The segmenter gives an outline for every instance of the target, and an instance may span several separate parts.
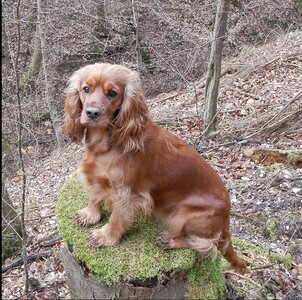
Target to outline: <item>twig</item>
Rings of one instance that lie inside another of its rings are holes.
[[[42,238],[37,241],[37,243],[42,243],[51,239],[52,239],[58,235],[58,233],[59,232],[55,231],[51,233],[45,237]]]
[[[297,100],[301,98],[302,94],[302,90],[295,95],[293,99],[292,99],[287,103],[285,107],[282,108],[279,112],[263,125],[262,125],[260,129],[255,132],[234,141],[229,142],[209,147],[202,147],[197,150],[206,149],[214,149],[223,146],[227,146],[238,143],[239,142],[243,140],[247,140],[263,131],[263,130],[268,129],[266,128],[271,129],[275,127],[280,125],[285,122],[289,119],[294,115],[299,114],[302,110],[302,109],[300,109],[283,118],[269,127],[267,127],[268,124],[282,113],[290,105]],[[202,135],[198,137],[200,138]]]
[[[57,231],[55,231],[45,237],[40,239],[35,243],[31,245],[28,249],[32,250],[37,248],[40,247],[46,247],[51,246],[62,240],[63,239],[59,236]]]
[[[260,99],[258,98],[260,97],[255,94],[250,93],[246,91],[241,90],[237,88],[236,87],[235,91],[238,92],[238,93],[243,95],[246,96],[256,99]]]
[[[35,254],[29,255],[28,254],[27,261],[28,262],[32,262],[36,260],[39,260],[44,259],[50,257],[53,253],[51,249],[50,251],[42,253]],[[21,257],[15,260],[11,263],[6,266],[2,267],[2,273],[4,273],[9,270],[16,267],[23,265],[23,258]]]
[[[237,275],[236,276],[247,281],[251,283],[259,288],[263,288],[262,287],[261,285],[250,278],[239,274],[229,270],[222,272],[225,274]]]
[[[300,51],[302,50],[298,51],[294,53],[289,55],[282,60],[289,60],[299,58],[301,58],[302,55],[302,51]]]
[[[209,123],[202,133],[200,134],[198,138],[200,139],[204,134],[205,136],[205,134],[208,130],[209,128],[215,120],[218,114],[218,112],[219,114],[221,110],[218,110],[215,115],[214,115]]]
[[[225,84],[229,84],[229,83],[234,81],[235,80],[239,77],[243,79],[244,78],[248,77],[251,73],[255,72],[257,69],[264,68],[278,60],[284,61],[301,57],[301,51],[298,51],[298,52],[291,54],[284,58],[280,56],[275,57],[265,62],[267,58],[263,59],[263,58],[254,63],[252,66],[247,66],[249,65],[245,64],[238,70],[234,72],[232,76],[231,75],[225,83]]]
[[[283,112],[293,103],[297,100],[301,98],[302,96],[302,91],[299,91],[284,107],[271,118],[263,125],[261,126],[260,130],[264,128],[275,119]]]
[[[41,244],[40,243],[40,247],[49,247],[54,245],[60,241],[62,241],[62,237],[58,236],[54,238]]]
[[[27,222],[36,221],[37,220],[49,218],[55,216],[55,213],[53,213],[45,216],[41,216],[39,217],[26,220],[24,221]]]
[[[2,275],[2,278],[14,278],[24,276],[21,274],[11,274],[7,275]]]
[[[293,112],[283,118],[270,126],[265,129],[276,129],[277,126],[277,129],[281,125],[285,123],[290,119],[296,115],[302,112],[302,109],[300,109],[298,110]]]
[[[289,240],[290,241],[291,241],[298,230],[299,227],[297,225],[294,231]]]
[[[212,146],[206,147],[200,147],[199,146],[198,151],[201,151],[201,149],[206,149],[206,150],[208,149],[212,150],[223,146],[227,146],[232,145],[238,143],[238,140],[233,141],[229,142],[228,142]]]
[[[270,268],[274,266],[274,264],[267,264],[267,265],[252,267],[251,266],[251,270],[258,270]]]
[[[176,97],[180,94],[179,93],[178,91],[177,93],[175,93],[172,95],[170,95],[164,98],[161,98],[154,102],[156,102],[156,103],[165,101]]]
[[[231,212],[231,216],[233,216],[241,218],[248,219],[253,221],[255,219],[246,215],[239,214],[234,212]]]
[[[168,118],[167,119],[157,120],[156,123],[160,125],[172,125],[176,123],[177,122],[183,121],[187,119],[192,119],[192,117],[190,116],[186,116],[184,117]]]

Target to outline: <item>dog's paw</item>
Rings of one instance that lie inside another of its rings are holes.
[[[96,248],[112,246],[118,243],[119,239],[114,237],[109,234],[106,225],[105,225],[100,229],[94,230],[91,234],[88,239],[92,246]]]
[[[87,208],[85,208],[78,211],[77,212],[74,216],[74,220],[81,226],[84,227],[88,227],[96,224],[100,221],[101,217],[101,213],[97,211],[92,211]]]
[[[173,249],[174,247],[174,241],[170,233],[166,230],[161,230],[157,235],[157,237],[162,244],[163,248],[166,250]]]
[[[240,259],[235,266],[233,266],[235,270],[235,272],[237,272],[239,274],[243,275],[249,272],[248,267],[247,269],[246,263],[242,260]]]

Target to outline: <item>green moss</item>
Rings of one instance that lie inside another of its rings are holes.
[[[153,220],[145,218],[139,219],[124,237],[118,245],[111,247],[99,249],[95,249],[91,247],[87,239],[90,234],[94,229],[99,228],[108,220],[108,212],[104,211],[102,222],[90,228],[80,228],[73,219],[74,213],[79,209],[84,207],[88,200],[88,196],[77,174],[65,182],[59,193],[56,205],[56,213],[59,232],[62,237],[73,249],[73,255],[87,266],[101,282],[111,285],[123,280],[126,281],[137,278],[142,279],[152,278],[156,276],[159,280],[167,273],[172,275],[182,271],[186,271],[189,284],[188,293],[188,298],[194,298],[201,294],[203,299],[220,299],[224,289],[224,278],[221,265],[221,259],[219,258],[214,262],[209,258],[199,261],[195,252],[189,249],[164,250],[161,245],[156,236],[159,230],[159,226]]]
[[[246,189],[252,184],[250,183],[244,182],[240,182],[238,183],[233,185],[231,189],[242,190]]]
[[[240,248],[240,252],[241,251],[249,253],[256,253],[263,256],[267,257],[272,263],[283,263],[287,268],[291,268],[292,264],[292,260],[290,255],[287,255],[283,256],[276,253],[263,248],[243,241],[237,238],[233,237],[232,240],[234,246]]]
[[[150,65],[151,63],[151,59],[150,50],[147,44],[145,43],[141,43],[140,46],[140,52],[142,60],[142,62],[146,64],[146,65]]]
[[[289,249],[290,253],[294,256],[299,255],[298,253],[299,251],[299,247],[301,250],[302,246],[302,240],[296,239],[298,240],[292,240],[289,244]]]
[[[273,242],[274,241],[277,239],[277,230],[278,228],[277,224],[277,220],[273,218],[271,218],[266,221],[266,226],[265,230]]]
[[[38,112],[34,117],[34,119],[33,120],[35,124],[38,124],[45,121],[50,120],[51,120],[51,117],[50,112]]]
[[[9,226],[4,229],[2,229],[2,239],[1,260],[3,264],[7,258],[9,258],[18,251],[21,247],[21,243],[19,238],[16,233],[17,232],[19,236],[22,236],[21,228],[21,224],[16,224],[15,223],[14,228],[9,227]]]
[[[21,238],[22,236],[21,221],[17,214],[16,210],[11,206],[12,204],[5,188],[2,187],[2,195],[1,212],[2,220],[1,251],[1,262],[4,263],[7,258],[11,258],[15,253],[21,249]]]
[[[223,273],[221,272],[222,268],[221,263],[221,254],[214,262],[209,256],[205,258],[202,262],[197,263],[188,271],[187,278],[189,285],[188,291],[186,297],[188,299],[221,299],[224,293],[225,289],[225,282]]]
[[[276,170],[280,169],[284,167],[284,164],[280,163],[274,163],[274,164],[266,166],[265,165],[265,169],[266,169],[270,172],[272,172]]]
[[[294,0],[294,3],[299,13],[301,13],[302,11],[302,0]]]

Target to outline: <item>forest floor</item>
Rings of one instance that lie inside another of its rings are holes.
[[[194,146],[211,164],[221,176],[230,192],[232,205],[232,219],[231,223],[233,236],[281,256],[290,255],[292,263],[290,266],[284,263],[271,261],[267,255],[247,249],[236,248],[241,256],[248,262],[250,272],[243,277],[229,271],[225,272],[227,287],[226,299],[302,299],[302,214],[302,184],[301,153],[298,159],[293,150],[302,150],[302,101],[301,97],[302,67],[302,32],[292,32],[265,46],[246,50],[223,66],[218,107],[218,131],[208,139],[202,133],[202,119],[204,84],[203,80],[193,83],[181,91],[159,95],[155,98],[147,99],[151,114],[156,122]],[[23,265],[12,268],[2,274],[2,296],[6,299],[63,299],[70,298],[63,266],[59,257],[60,242],[56,238],[55,204],[58,191],[66,179],[78,169],[83,152],[81,147],[69,144],[66,148],[54,151],[50,156],[42,160],[38,160],[27,168],[28,178],[26,211],[26,226],[28,234],[28,254],[46,254],[47,258],[33,261],[29,264],[30,292],[24,296]],[[21,192],[19,177],[17,174],[11,181],[8,189],[12,199],[17,199]],[[19,258],[19,254],[5,261],[4,267]],[[279,150],[290,150],[291,154],[285,158]],[[276,152],[271,152],[267,150],[275,148]]]

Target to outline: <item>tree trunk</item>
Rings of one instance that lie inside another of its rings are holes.
[[[211,49],[210,59],[208,67],[206,84],[205,91],[205,106],[204,115],[205,133],[208,134],[216,130],[216,124],[217,102],[219,83],[221,72],[221,64],[223,44],[225,37],[227,21],[229,5],[229,0],[217,0],[217,9],[215,21],[214,34],[214,41],[212,42]]]
[[[134,28],[135,29],[136,45],[136,54],[137,66],[137,70],[140,74],[142,70],[141,56],[140,41],[140,39],[138,17],[137,5],[136,0],[131,0],[132,11]]]
[[[46,43],[46,21],[45,23],[46,15],[46,0],[37,0],[38,8],[38,24],[39,32],[41,43],[41,47],[43,66],[45,79],[46,89],[46,97],[48,105],[53,127],[55,132],[57,143],[60,148],[64,146],[65,143],[60,123],[60,119],[57,111],[55,105],[55,86],[53,78],[54,78],[50,67],[49,54],[49,49]]]
[[[97,5],[96,3],[97,11],[97,33],[96,37],[101,40],[107,38],[109,34],[108,32],[106,19],[105,14],[105,0],[98,0]]]
[[[25,221],[25,214],[26,192],[26,184],[27,180],[22,150],[22,141],[23,117],[21,101],[22,101],[20,87],[20,65],[19,65],[21,45],[21,13],[20,15],[21,0],[18,0],[16,4],[17,43],[17,49],[14,61],[13,62],[13,67],[15,78],[15,84],[17,104],[16,106],[17,110],[17,130],[19,138],[17,142],[18,150],[18,160],[20,167],[22,182],[21,207],[20,219],[21,219],[22,245],[22,254],[24,270],[24,292],[27,293],[29,288],[29,280],[28,263],[26,247],[27,243],[27,239]]]
[[[6,26],[5,21],[3,16],[2,17],[2,22],[1,20],[2,26],[2,56],[4,59],[6,65],[10,64],[9,63],[10,58],[9,54],[8,39],[6,31]],[[3,14],[3,10],[2,13]]]
[[[8,193],[4,185],[2,184],[2,196],[1,207],[2,229],[2,251],[1,257],[2,263],[8,258],[12,256],[16,251],[21,249],[21,242],[22,238],[21,227],[21,222],[17,214],[17,212],[13,205],[11,201]],[[2,175],[2,183],[4,182],[4,175]]]
[[[31,62],[31,64],[27,73],[23,77],[21,81],[21,89],[22,91],[26,89],[26,88],[33,78],[37,76],[40,69],[40,66],[42,61],[41,42],[40,36],[39,33],[38,26],[37,24],[37,29],[35,35],[35,39],[34,50]]]
[[[35,34],[35,31],[37,31],[37,5],[36,3],[32,3],[33,6],[31,12],[30,16],[29,16],[27,25],[25,29],[26,31],[25,40],[26,42],[26,46],[29,48],[32,40]],[[31,53],[30,49],[27,50]]]

